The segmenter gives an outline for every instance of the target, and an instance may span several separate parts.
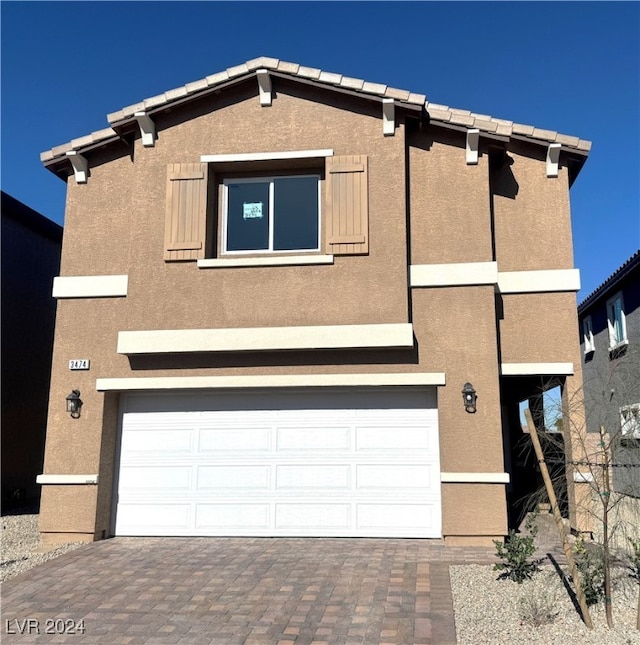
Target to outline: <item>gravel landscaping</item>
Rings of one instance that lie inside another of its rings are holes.
[[[48,545],[42,545],[39,536],[37,514],[23,514],[1,516],[1,530],[0,534],[1,542],[0,581],[5,581],[21,573],[83,545],[83,543],[69,543],[58,545],[50,549]]]
[[[464,565],[450,567],[450,572],[457,633],[459,645],[559,644],[566,645],[640,645],[640,631],[635,630],[638,593],[638,584],[630,578],[626,569],[615,569],[613,603],[614,629],[607,628],[603,602],[589,608],[595,629],[589,630],[580,619],[560,578],[553,566],[545,565],[532,579],[519,584],[510,580],[498,580],[492,565]],[[530,622],[547,620],[549,624],[534,626]]]

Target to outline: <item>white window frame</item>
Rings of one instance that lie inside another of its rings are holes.
[[[583,319],[582,324],[584,352],[585,355],[591,353],[595,351],[595,344],[594,340],[591,315],[588,315]]]
[[[300,174],[246,177],[238,178],[228,178],[223,180],[222,221],[222,241],[221,250],[223,255],[257,255],[262,254],[266,255],[283,254],[309,254],[318,253],[321,249],[322,242],[321,237],[321,220],[322,216],[321,209],[322,205],[321,192],[321,178],[319,174],[313,173],[309,174]],[[317,227],[318,246],[314,249],[295,249],[273,250],[274,238],[274,179],[303,178],[307,177],[316,178],[317,182],[318,218]],[[227,249],[228,189],[229,184],[237,184],[240,183],[269,183],[269,202],[268,206],[269,228],[269,249],[255,249],[231,251]]]
[[[640,403],[620,407],[620,412],[621,436],[624,439],[640,439]]]
[[[608,300],[606,305],[607,309],[607,320],[609,335],[609,350],[611,351],[628,344],[626,326],[626,322],[622,292],[619,292]],[[618,326],[619,332],[616,331],[616,323]]]

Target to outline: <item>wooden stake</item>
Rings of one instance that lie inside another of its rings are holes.
[[[529,432],[539,464],[548,497],[551,504],[553,514],[563,546],[564,551],[571,573],[575,588],[576,594],[582,614],[583,621],[589,629],[593,629],[593,625],[580,579],[578,571],[560,512],[552,482],[551,480],[535,425],[532,418],[530,410],[527,408],[524,412]]]

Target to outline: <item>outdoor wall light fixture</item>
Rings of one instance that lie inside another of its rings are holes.
[[[66,408],[72,418],[76,419],[80,417],[80,413],[83,403],[80,397],[80,391],[74,389],[66,398]]]
[[[462,393],[465,409],[469,413],[476,413],[476,406],[477,396],[476,391],[471,383],[468,382],[463,385]]]

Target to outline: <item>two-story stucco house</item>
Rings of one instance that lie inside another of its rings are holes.
[[[270,58],[259,58],[109,114],[110,127],[42,153],[44,165],[68,183],[61,275],[53,287],[58,306],[40,525],[44,540],[93,539],[115,535],[194,536],[386,536],[444,538],[448,544],[484,544],[505,535],[517,485],[511,468],[513,435],[519,433],[518,402],[536,392],[543,378],[558,377],[569,392],[582,385],[575,302],[580,279],[573,263],[569,189],[585,161],[591,144],[579,138],[428,102],[422,95]],[[83,402],[71,417],[65,402],[68,395]]]

